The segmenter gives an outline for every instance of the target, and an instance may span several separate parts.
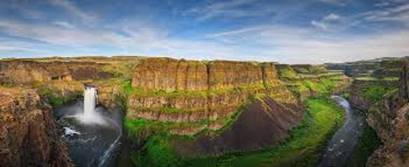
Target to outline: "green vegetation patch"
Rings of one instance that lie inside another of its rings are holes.
[[[373,102],[377,102],[383,99],[381,98],[390,91],[391,91],[394,89],[388,85],[376,84],[373,85],[370,85],[363,90],[363,96],[367,99],[368,99]]]
[[[327,142],[335,131],[342,126],[344,119],[344,110],[333,101],[327,98],[311,98],[306,100],[306,104],[308,108],[305,113],[303,122],[296,128],[291,131],[290,137],[280,145],[272,148],[267,148],[263,150],[251,152],[235,153],[226,155],[219,157],[208,157],[185,161],[187,166],[212,166],[225,167],[232,166],[236,167],[261,166],[301,166],[308,167],[316,166]]]
[[[366,166],[366,164],[367,160],[372,153],[381,145],[381,142],[376,133],[372,128],[367,125],[365,125],[363,132],[359,138],[359,139],[358,143],[353,152],[351,156],[351,158],[346,166],[351,167],[359,167]]]
[[[332,93],[335,89],[338,82],[339,81],[332,79],[334,78],[323,78],[321,79],[307,79],[296,81],[294,81],[294,83],[292,87],[290,89],[297,94],[302,94],[302,92],[311,92],[317,95],[328,95]]]
[[[40,96],[45,97],[48,101],[49,104],[54,107],[60,106],[64,104],[81,96],[81,92],[75,92],[69,95],[61,95],[53,90],[47,87],[39,87],[37,90]]]
[[[131,158],[132,162],[138,166],[167,167],[175,167],[182,166],[182,162],[175,152],[171,145],[170,140],[171,142],[171,137],[165,134],[159,134],[161,135],[157,135],[151,136],[147,142],[141,150],[143,151],[141,151],[132,153]]]

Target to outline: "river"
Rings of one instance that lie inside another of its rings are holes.
[[[351,154],[353,153],[354,149],[357,145],[359,138],[363,131],[365,126],[365,117],[357,110],[352,109],[348,101],[342,97],[338,96],[331,97],[338,102],[337,103],[343,107],[345,111],[345,122],[343,126],[335,133],[329,142],[326,149],[321,161],[318,167],[344,167],[349,159]]]

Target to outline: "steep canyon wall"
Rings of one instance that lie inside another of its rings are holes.
[[[409,130],[408,132],[409,124],[409,100],[408,96],[409,70],[409,66],[406,62],[401,69],[398,90],[393,91],[383,97],[381,101],[370,107],[367,120],[370,126],[374,128],[378,135],[382,139],[383,144],[370,158],[367,163],[368,166],[379,166],[396,167],[409,166]]]
[[[67,148],[66,148],[57,132],[55,123],[49,106],[42,102],[38,94],[37,94],[32,90],[26,90],[14,88],[4,88],[0,87],[0,166],[47,166],[60,167],[73,166],[68,156]]]

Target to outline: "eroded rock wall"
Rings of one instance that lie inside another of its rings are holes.
[[[204,135],[199,136],[196,140],[172,140],[173,144],[177,153],[185,157],[210,156],[215,156],[237,151],[253,151],[277,144],[283,140],[287,135],[290,129],[298,125],[303,115],[302,109],[300,106],[290,105],[284,106],[270,98],[266,97],[248,105],[240,115],[231,127],[214,136]]]
[[[368,116],[367,120],[369,125],[374,128],[378,135],[384,144],[378,149],[377,149],[367,162],[367,166],[384,167],[398,167],[409,166],[409,126],[409,112],[408,83],[409,79],[408,73],[409,71],[408,64],[405,64],[402,69],[399,85],[399,90],[396,91],[387,96],[381,101],[370,108],[368,112]]]
[[[69,158],[66,146],[64,145],[56,131],[56,125],[52,117],[50,107],[42,102],[38,94],[31,90],[25,90],[14,88],[4,88],[0,87],[0,166],[26,167],[27,166],[47,166],[60,167],[73,166]]]
[[[49,62],[27,61],[11,60],[13,61],[0,61],[0,83],[5,84],[11,84],[15,85],[22,84],[32,84],[36,82],[43,82],[53,80],[62,80],[66,81],[77,80],[100,79],[108,78],[112,77],[113,74],[99,70],[105,65],[101,64],[92,62],[63,62],[55,61]]]
[[[399,81],[393,80],[366,80],[354,79],[352,82],[351,86],[349,88],[349,96],[348,98],[351,104],[352,105],[357,108],[361,110],[365,111],[372,107],[377,101],[378,103],[378,98],[376,99],[371,99],[371,93],[377,89],[386,89],[388,90],[397,89],[399,85]],[[368,90],[372,88],[374,90]],[[379,97],[380,100],[383,97]],[[383,90],[378,90],[381,91]],[[383,95],[378,95],[381,96]]]
[[[227,118],[236,111],[238,107],[246,102],[249,97],[259,94],[266,95],[281,103],[295,105],[299,103],[278,78],[274,63],[231,62],[233,61],[215,61],[207,62],[179,60],[164,58],[152,58],[143,60],[135,67],[134,76],[132,80],[133,89],[140,90],[135,92],[129,97],[127,118],[132,119],[142,118],[143,119],[176,122],[193,122],[209,120],[214,121]]]

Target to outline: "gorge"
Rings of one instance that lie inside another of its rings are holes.
[[[0,166],[336,166],[406,166],[406,150],[407,128],[408,68],[407,57],[335,64],[311,65],[292,65],[269,62],[199,61],[181,59],[136,57],[99,57],[15,59],[0,59]],[[337,154],[342,155],[343,159],[337,158]],[[333,100],[330,95],[337,95]]]

